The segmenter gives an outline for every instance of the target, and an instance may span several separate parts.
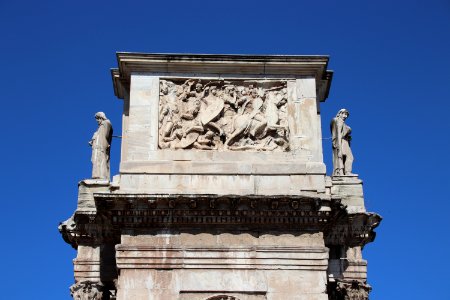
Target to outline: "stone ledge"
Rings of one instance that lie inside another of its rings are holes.
[[[78,184],[78,201],[76,213],[95,214],[96,210],[94,200],[93,193],[98,192],[104,192],[109,191],[110,181],[106,179],[83,179]]]
[[[333,198],[338,198],[342,199],[342,203],[347,206],[347,212],[351,214],[362,213],[366,212],[364,200],[363,189],[363,181],[357,177],[359,175],[353,174],[354,175],[332,176],[331,179],[331,184],[330,191]]]
[[[120,189],[116,192],[127,193],[137,191],[150,194],[218,194],[225,195],[233,193],[239,195],[292,195],[315,196],[318,194],[325,194],[325,178],[324,174],[306,174],[302,175],[288,174],[275,175],[245,174],[232,175],[196,174],[121,174],[120,181]]]
[[[200,161],[213,163],[218,162],[222,162],[235,163],[240,161],[244,162],[261,163],[265,163],[269,162],[276,163],[292,162],[297,163],[319,164],[324,165],[323,162],[319,162],[311,161],[311,151],[304,149],[291,150],[286,152],[268,151],[251,151],[211,150],[185,149],[174,150],[168,149],[160,149],[149,151],[147,159],[142,159],[142,162],[151,161]]]
[[[355,185],[361,184],[364,182],[360,179],[359,179],[357,174],[352,174],[354,175],[347,175],[331,176],[332,184],[335,185]]]
[[[328,263],[328,250],[324,247],[264,247],[216,248],[180,248],[118,245],[116,248],[117,265],[119,269],[164,269],[168,268],[175,269],[261,269],[310,270],[323,271],[327,269]]]
[[[98,213],[110,221],[114,228],[138,230],[144,229],[155,230],[159,228],[176,228],[182,230],[210,230],[220,228],[227,231],[239,228],[243,230],[285,230],[290,231],[319,230],[329,226],[329,224],[341,207],[339,201],[331,201],[327,199],[285,195],[279,196],[264,196],[251,195],[247,196],[229,195],[198,195],[192,194],[188,195],[178,194],[163,195],[153,194],[115,194],[99,193],[94,195]]]
[[[84,179],[79,182],[79,185],[92,186],[109,186],[110,182],[108,179]]]
[[[319,100],[324,101],[328,96],[333,73],[327,69],[329,57],[316,55],[312,56],[290,55],[217,55],[193,54],[165,54],[133,53],[117,52],[118,69],[112,69],[111,72],[115,94],[119,98],[123,99],[129,89],[130,78],[132,73],[153,73],[173,75],[175,73],[182,73],[213,74],[220,77],[232,74],[241,76],[250,75],[255,76],[262,75],[266,77],[281,75],[286,78],[290,77],[297,78],[303,76],[310,76],[316,78],[319,92]]]
[[[122,162],[120,166],[120,174],[127,174],[139,173],[150,174],[210,174],[225,175],[229,174],[233,175],[246,174],[270,174],[279,175],[284,174],[288,175],[295,174],[314,174],[325,175],[325,165],[322,163],[294,162],[296,161],[280,162],[250,162],[244,160],[236,162],[200,161],[193,161],[189,160],[181,161],[169,161],[134,161]]]

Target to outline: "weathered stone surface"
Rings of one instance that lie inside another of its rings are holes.
[[[119,290],[118,299],[191,299],[187,296],[193,296],[197,299],[207,299],[219,294],[231,296],[231,295],[249,297],[246,299],[281,299],[282,295],[286,299],[327,299],[326,290],[326,277],[318,272],[287,270],[279,271],[225,270],[208,269],[204,270],[159,270],[127,269],[122,272],[127,280],[119,280]]]
[[[146,175],[138,174],[133,175],[129,174],[123,174],[120,179],[121,187],[117,192],[126,193],[131,193],[137,190],[141,193],[157,193],[180,194],[218,194],[225,195],[229,194],[240,195],[293,195],[302,194],[312,196],[307,192],[320,193],[325,193],[324,179],[324,175],[279,175],[275,176],[253,175],[180,175],[162,174],[158,175],[150,174]]]
[[[74,276],[76,281],[91,281],[95,282],[100,281],[100,246],[94,246],[96,247],[78,245],[77,250],[77,257],[74,261]]]
[[[84,211],[88,212],[95,211],[95,206],[93,194],[96,193],[109,191],[109,180],[101,179],[87,179],[79,182],[78,187],[78,200],[77,211],[79,212]]]
[[[333,176],[332,179],[331,196],[337,198],[342,199],[342,204],[346,205],[348,213],[358,213],[366,211],[364,201],[362,182],[356,175],[350,175],[346,176]]]
[[[158,140],[158,112],[159,90],[159,77],[155,76],[150,76],[138,74],[133,74],[130,79],[133,88],[130,92],[130,96],[126,103],[127,111],[124,113],[128,115],[124,122],[124,130],[122,134],[122,161],[147,160],[151,151],[157,150]]]

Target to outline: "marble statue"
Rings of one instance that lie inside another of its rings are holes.
[[[160,149],[188,149],[234,151],[244,150],[255,151],[289,151],[289,134],[286,110],[287,100],[286,81],[227,81],[223,80],[205,81],[198,79],[189,79],[184,81],[176,80],[160,80],[159,147]]]
[[[103,112],[99,112],[95,114],[95,118],[98,124],[98,128],[89,142],[92,148],[92,155],[91,160],[93,165],[92,172],[92,179],[105,179],[109,180],[110,176],[110,149],[113,131],[111,123]]]
[[[332,135],[333,163],[333,176],[346,175],[352,175],[352,166],[354,158],[350,147],[351,135],[351,129],[345,122],[349,115],[349,112],[345,109],[340,109],[335,118],[332,119],[330,127]]]

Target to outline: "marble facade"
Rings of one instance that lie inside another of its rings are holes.
[[[362,248],[376,237],[373,230],[381,220],[381,216],[366,211],[361,181],[356,174],[328,177],[323,159],[320,105],[328,96],[333,73],[327,70],[328,56],[268,56],[117,53],[119,68],[111,71],[116,96],[123,100],[121,155],[119,173],[110,180],[87,179],[80,182],[78,206],[73,216],[61,224],[59,228],[65,241],[78,250],[74,262],[75,283],[70,290],[75,299],[249,299],[367,299],[370,287],[367,283],[367,263],[362,257]]]

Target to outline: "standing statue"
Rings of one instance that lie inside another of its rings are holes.
[[[354,159],[352,153],[350,146],[351,136],[351,129],[345,122],[349,115],[349,112],[345,109],[340,109],[335,118],[333,118],[330,125],[332,136],[333,162],[333,176],[346,175],[352,175],[352,164]]]
[[[113,131],[111,123],[103,112],[99,112],[95,114],[95,118],[98,124],[98,128],[89,142],[92,148],[92,155],[91,160],[93,165],[92,172],[92,178],[97,179],[110,179],[110,149]]]

